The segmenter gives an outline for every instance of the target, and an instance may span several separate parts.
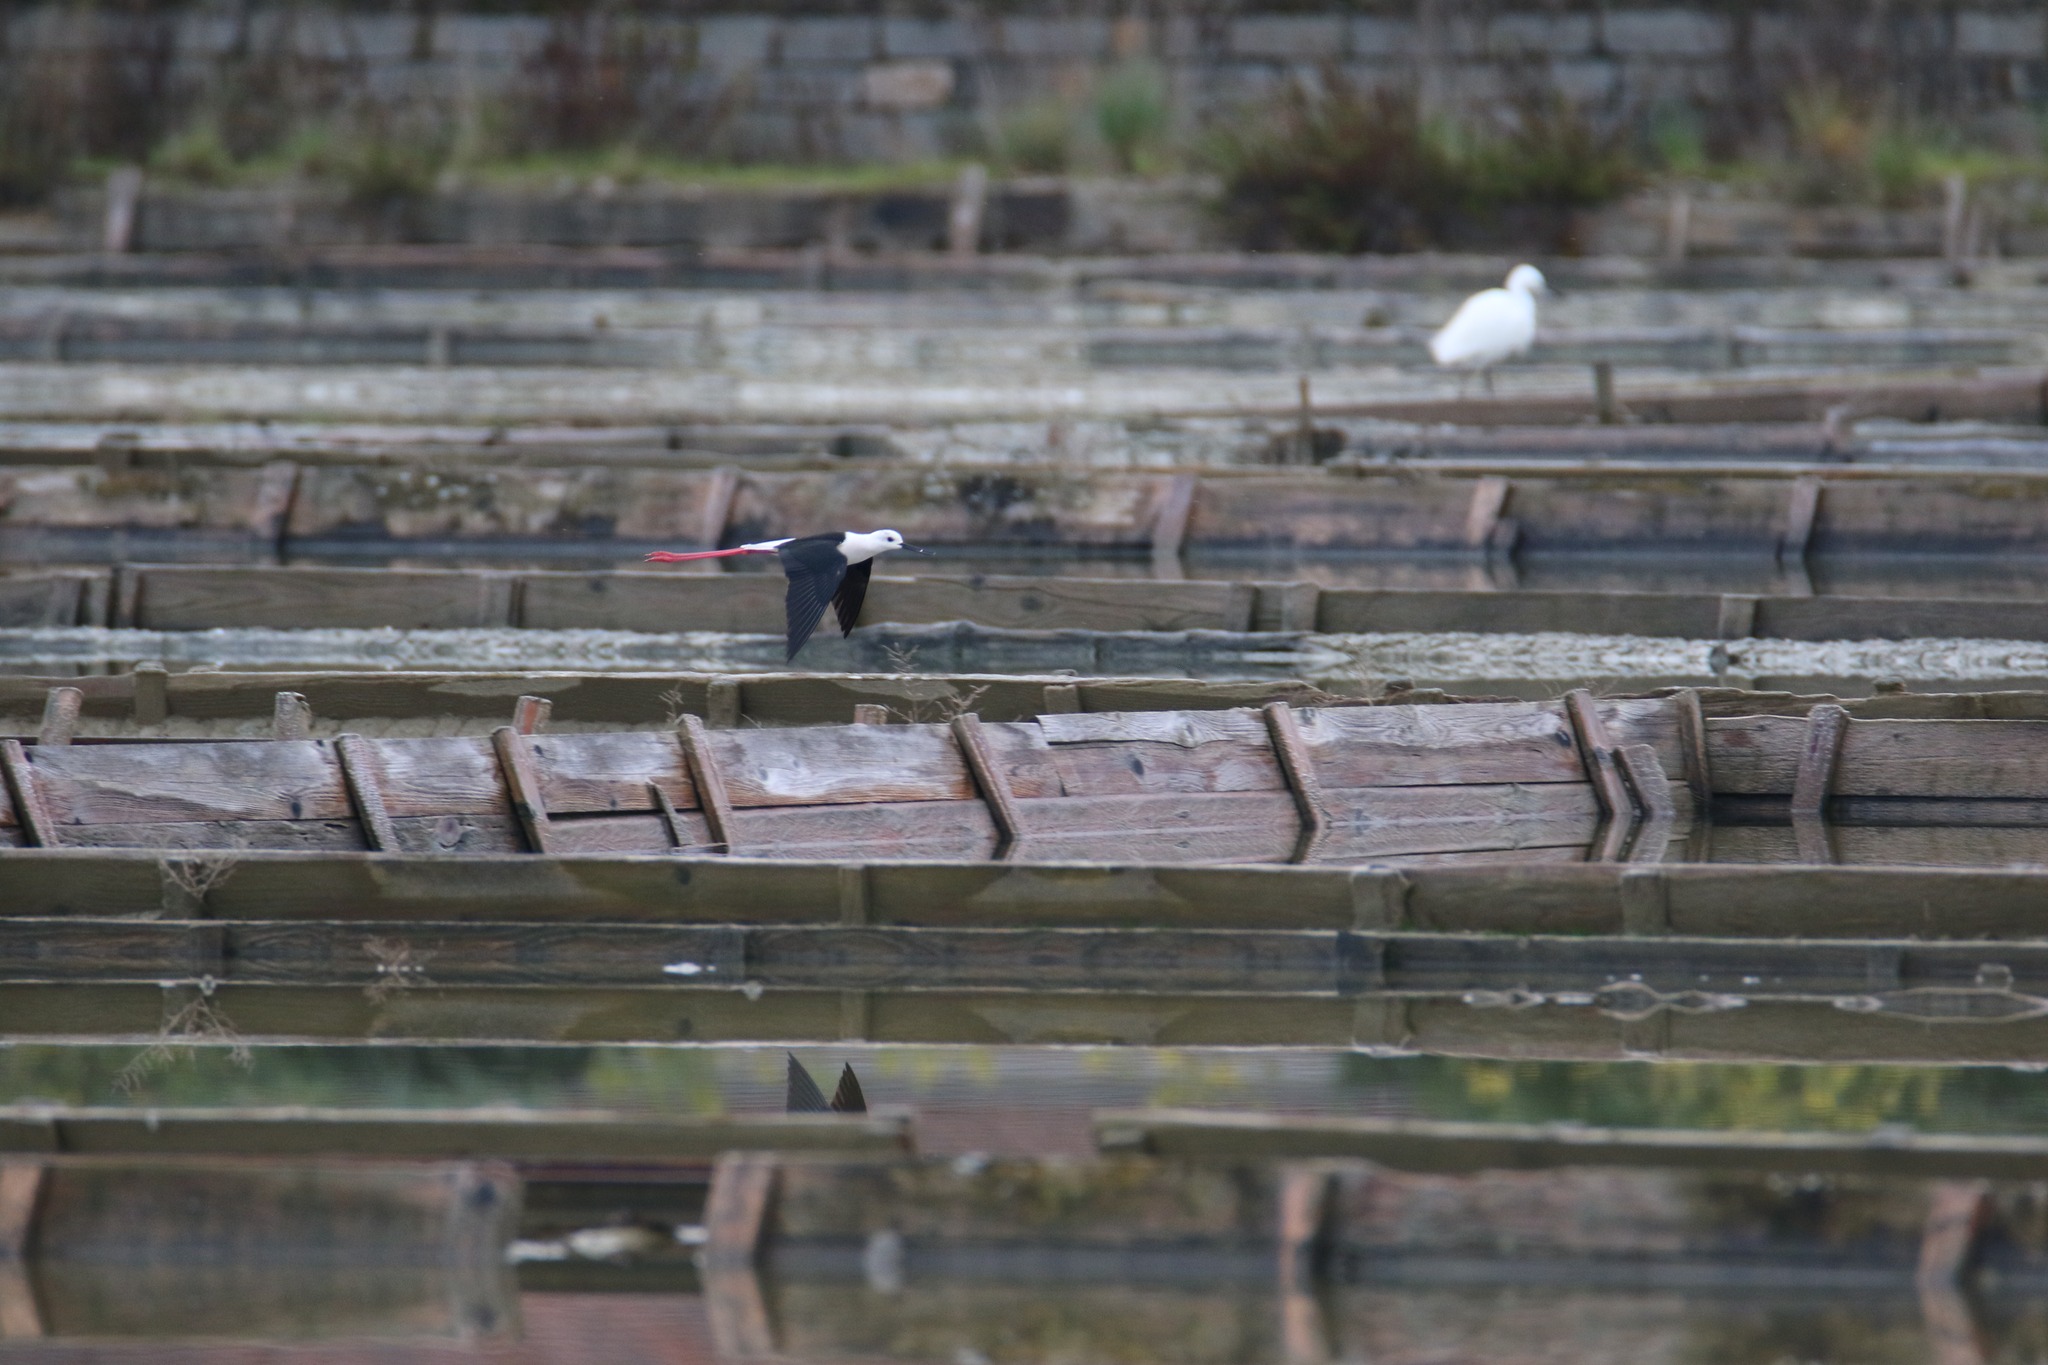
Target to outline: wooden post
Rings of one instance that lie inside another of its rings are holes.
[[[1178,580],[1184,577],[1181,556],[1198,486],[1197,476],[1190,472],[1171,477],[1161,499],[1154,524],[1151,546],[1152,563],[1155,579]]]
[[[32,847],[57,847],[55,827],[36,787],[33,770],[19,741],[12,738],[0,739],[0,773],[27,844]]]
[[[1475,481],[1462,536],[1463,547],[1468,551],[1484,554],[1490,550],[1510,491],[1509,481],[1505,477],[1487,476]]]
[[[374,758],[370,756],[368,742],[357,734],[343,734],[335,739],[335,750],[348,796],[362,827],[366,845],[373,852],[398,851],[398,841],[384,802]]]
[[[650,793],[663,820],[672,850],[683,851],[691,846],[678,812],[667,794],[658,783],[649,783]]]
[[[516,700],[511,728],[518,734],[528,736],[541,733],[551,715],[552,704],[550,699],[531,695],[522,695]]]
[[[109,254],[127,254],[135,249],[140,200],[144,182],[142,169],[134,166],[118,166],[107,174],[102,249]]]
[[[1653,863],[1661,861],[1676,824],[1676,808],[1670,797],[1669,783],[1654,748],[1647,744],[1630,744],[1616,751],[1617,764],[1639,807],[1648,814],[1637,830],[1628,856],[1631,863]]]
[[[774,1343],[755,1268],[777,1179],[774,1154],[735,1152],[720,1156],[714,1165],[705,1212],[705,1308],[717,1354],[722,1359],[756,1358],[774,1354]]]
[[[0,1341],[32,1339],[44,1335],[41,1314],[26,1271],[44,1179],[44,1166],[33,1160],[0,1160]]]
[[[706,711],[703,722],[711,728],[729,729],[739,727],[743,713],[742,683],[739,679],[721,676],[711,679],[706,686]]]
[[[1676,693],[1672,698],[1677,722],[1678,740],[1682,758],[1683,776],[1692,795],[1695,826],[1710,823],[1713,801],[1713,783],[1705,732],[1704,718],[1697,690],[1689,688]]]
[[[853,708],[853,723],[864,725],[883,725],[888,723],[889,713],[887,706],[874,703],[856,703]]]
[[[512,726],[502,726],[493,731],[492,738],[513,807],[532,851],[539,853],[553,852],[549,818],[542,792],[533,769],[527,737]]]
[[[283,741],[302,741],[310,738],[311,707],[305,696],[295,692],[281,691],[274,694],[273,715],[273,738]]]
[[[142,726],[161,725],[168,717],[168,670],[160,662],[137,663],[133,670],[134,694],[133,712],[135,723]]]
[[[1595,853],[1595,861],[1618,860],[1637,813],[1614,757],[1614,748],[1605,730],[1595,702],[1587,688],[1569,691],[1564,700],[1588,777],[1603,811],[1603,822]]]
[[[740,473],[734,466],[719,466],[711,472],[698,531],[698,541],[706,549],[719,549],[738,489]],[[720,558],[692,561],[688,566],[689,570],[700,573],[717,574],[724,572],[725,561]]]
[[[712,754],[705,724],[697,716],[684,715],[676,732],[698,792],[699,803],[710,829],[712,839],[722,853],[735,853],[733,808],[721,773]]]
[[[1041,706],[1041,714],[1075,714],[1081,711],[1079,686],[1071,683],[1045,684]]]
[[[948,209],[947,238],[948,253],[955,258],[971,258],[979,253],[987,199],[988,177],[986,168],[977,162],[963,168],[956,179]]]
[[[69,745],[74,737],[84,698],[83,690],[73,687],[58,687],[48,690],[37,742],[39,746],[54,747]]]
[[[1300,827],[1290,862],[1304,863],[1312,854],[1327,830],[1327,817],[1323,807],[1319,781],[1312,758],[1302,737],[1292,708],[1284,700],[1266,703],[1262,711],[1281,772],[1296,805]]]
[[[1808,550],[1823,489],[1822,479],[1812,475],[1802,475],[1792,481],[1787,503],[1786,520],[1777,550],[1778,561],[1782,568],[1804,570]]]
[[[1594,363],[1593,370],[1595,401],[1595,414],[1598,422],[1603,425],[1615,425],[1619,420],[1619,411],[1615,393],[1614,369],[1612,361],[1603,360]]]
[[[971,713],[955,717],[950,725],[968,769],[998,831],[998,844],[994,854],[997,859],[1007,858],[1015,848],[1023,833],[1015,798],[1007,779],[989,746],[978,716]]]
[[[1809,712],[1789,810],[1802,861],[1831,864],[1834,860],[1828,831],[1827,804],[1849,719],[1846,710],[1839,705],[1822,703]]]

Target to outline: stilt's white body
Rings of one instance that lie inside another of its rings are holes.
[[[1503,287],[1484,290],[1468,298],[1428,343],[1433,360],[1441,367],[1484,370],[1529,350],[1535,338],[1537,320],[1535,294],[1548,291],[1542,274],[1526,263],[1511,270]]]

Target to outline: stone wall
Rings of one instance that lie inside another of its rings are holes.
[[[51,82],[70,72],[72,89],[125,90],[149,118],[175,118],[232,89],[275,103],[280,119],[309,109],[377,106],[478,124],[481,110],[509,106],[568,141],[626,134],[679,154],[784,160],[902,161],[978,152],[999,141],[1017,111],[1049,101],[1084,112],[1100,73],[1130,59],[1156,62],[1183,130],[1249,105],[1288,80],[1315,81],[1334,69],[1361,86],[1412,85],[1439,107],[1471,112],[1551,89],[1607,117],[1636,117],[1683,105],[1728,136],[1762,131],[1782,115],[1786,91],[1828,82],[1943,117],[2031,128],[2026,111],[2048,97],[2048,6],[2000,0],[1705,0],[1689,5],[1630,0],[1409,0],[1273,12],[1228,3],[1135,5],[1122,17],[966,2],[948,17],[849,12],[857,7],[820,0],[818,12],[722,13],[684,4],[603,19],[462,11],[450,0],[395,13],[277,0],[269,8],[216,4],[117,20],[70,3],[12,9],[0,28],[7,79]]]

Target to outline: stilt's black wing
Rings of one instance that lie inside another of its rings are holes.
[[[818,1113],[831,1112],[827,1100],[808,1071],[793,1055],[788,1054],[786,1093],[786,1113]]]
[[[852,1067],[848,1064],[843,1067],[842,1074],[830,1102],[830,1111],[844,1113],[867,1113],[867,1106],[863,1092]]]
[[[849,567],[832,600],[843,636],[849,634],[857,621],[869,583],[873,564],[873,560],[865,560]]]
[[[827,607],[834,599],[848,575],[848,564],[840,548],[840,534],[795,539],[778,551],[788,582],[786,598],[787,659],[791,661],[814,632]]]

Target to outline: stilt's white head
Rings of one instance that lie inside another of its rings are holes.
[[[860,563],[892,551],[905,550],[915,553],[927,553],[906,543],[896,530],[884,529],[866,533],[848,532],[842,544],[842,551],[850,563]]]
[[[1504,283],[1507,290],[1533,296],[1554,294],[1539,269],[1525,263],[1519,264],[1510,271]]]

